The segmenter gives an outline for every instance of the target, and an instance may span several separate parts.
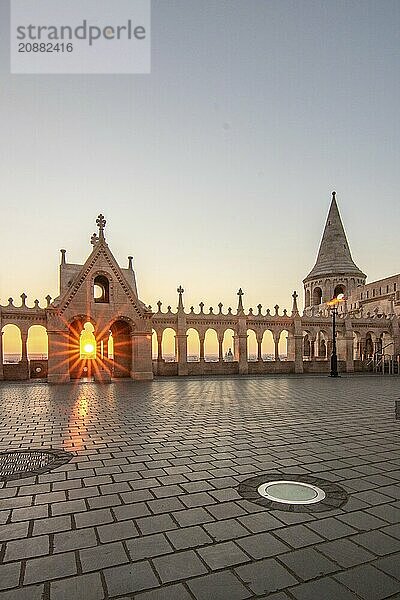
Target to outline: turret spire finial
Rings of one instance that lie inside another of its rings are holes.
[[[97,220],[96,218],[96,223],[99,229],[99,237],[100,239],[104,239],[104,230],[106,225],[106,221],[103,214],[99,214]]]

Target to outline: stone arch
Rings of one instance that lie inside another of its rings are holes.
[[[132,370],[132,327],[130,322],[126,319],[119,318],[112,323],[110,327],[113,341],[113,377],[118,378],[129,378]]]
[[[1,330],[3,334],[2,338],[3,350],[3,362],[7,362],[14,363],[22,361],[22,344],[21,331],[19,327],[14,324],[10,323],[3,326],[2,330]]]
[[[287,330],[282,330],[279,335],[279,342],[278,346],[279,356],[281,360],[288,360],[288,347],[289,331]]]
[[[375,346],[375,342],[376,336],[374,332],[369,331],[366,335],[365,342],[365,357],[368,358],[372,358],[374,354]]]
[[[250,361],[257,361],[258,350],[257,337],[256,332],[252,329],[247,329],[247,360]]]
[[[200,360],[200,335],[198,330],[192,327],[191,327],[186,330],[187,340],[187,357],[188,362],[196,362]]]
[[[35,324],[30,326],[28,330],[27,349],[28,359],[48,359],[48,339],[47,330],[44,325]]]
[[[161,346],[162,352],[162,359],[167,362],[174,362],[176,359],[176,332],[174,328],[170,327],[167,327],[163,329],[161,334],[162,338]]]
[[[213,362],[218,362],[218,336],[217,331],[213,328],[208,328],[205,333],[204,340],[204,356],[206,361]]]
[[[342,283],[335,285],[333,296],[335,298],[337,298],[338,295],[343,294],[343,296],[346,292],[346,286]]]
[[[104,274],[99,274],[95,276],[93,283],[93,297],[95,303],[104,303],[108,304],[110,301],[110,282],[108,277]]]
[[[262,360],[274,360],[274,345],[273,332],[267,328],[263,333],[262,337],[261,348],[261,352]]]
[[[95,329],[92,319],[81,316],[73,319],[68,326],[68,350],[69,372],[71,379],[92,378],[94,373],[94,363],[97,353],[97,341],[94,333]],[[94,352],[86,352],[84,347],[85,343],[85,336],[83,332],[94,335],[92,339],[94,347]]]
[[[223,338],[223,357],[225,361],[232,362],[234,359],[234,339],[235,333],[233,329],[229,328],[224,331]]]

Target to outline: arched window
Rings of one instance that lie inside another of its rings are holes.
[[[311,299],[310,290],[307,289],[305,293],[305,306],[308,307],[310,306]]]
[[[320,287],[316,287],[313,291],[313,305],[315,306],[321,304],[322,298],[322,291]]]
[[[97,275],[94,280],[94,288],[93,292],[94,296],[94,303],[109,303],[109,282],[107,278],[103,275]]]
[[[86,322],[80,336],[80,357],[83,359],[96,359],[96,339],[94,335],[94,327],[90,322]]]
[[[339,294],[345,294],[345,288],[344,286],[340,284],[335,287],[334,294],[334,298],[337,298]]]

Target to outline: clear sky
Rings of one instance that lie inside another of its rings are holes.
[[[0,303],[26,292],[29,301],[57,295],[59,248],[67,248],[70,262],[83,262],[91,250],[90,240],[99,211],[107,216],[106,238],[119,263],[126,267],[128,254],[134,255],[140,298],[155,307],[157,299],[176,307],[176,285],[184,285],[186,307],[203,301],[206,307],[222,303],[236,307],[238,287],[244,288],[244,306],[291,307],[292,290],[303,291],[301,282],[314,263],[329,204],[331,191],[335,190],[355,262],[371,280],[399,272],[398,250],[399,210],[400,3],[396,0],[295,0],[153,0],[152,5],[152,71],[150,75],[9,75],[7,2],[0,3],[1,45],[0,148],[1,229],[0,242]]]

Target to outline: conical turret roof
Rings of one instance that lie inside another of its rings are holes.
[[[366,275],[357,267],[352,258],[336,200],[336,193],[332,192],[332,199],[317,258],[315,265],[303,282],[319,277],[335,275],[349,275],[365,279]]]

